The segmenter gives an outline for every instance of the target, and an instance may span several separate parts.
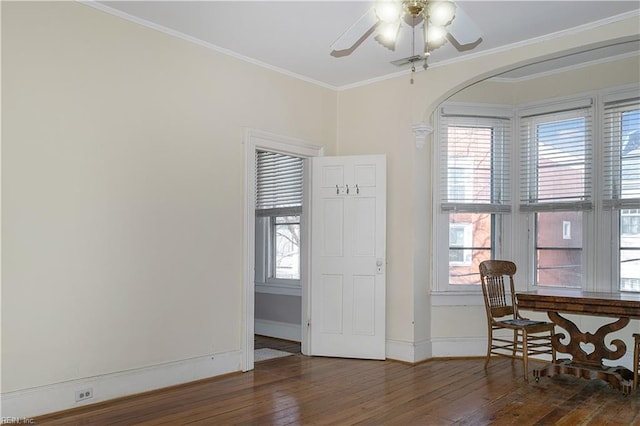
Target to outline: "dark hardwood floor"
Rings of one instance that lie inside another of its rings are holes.
[[[390,361],[375,361],[311,357],[299,354],[257,363],[254,371],[223,376],[165,389],[36,419],[39,425],[350,425],[571,425],[640,425],[640,391],[628,396],[609,388],[606,383],[562,376],[525,383],[522,379],[522,364],[504,358],[492,360],[487,372],[483,368],[484,359],[435,360],[413,365]],[[543,364],[532,362],[532,369]]]

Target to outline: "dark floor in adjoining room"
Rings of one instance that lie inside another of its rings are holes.
[[[268,348],[292,353],[297,354],[301,353],[301,344],[297,342],[286,340],[269,337],[267,336],[255,335],[254,342],[254,349]]]

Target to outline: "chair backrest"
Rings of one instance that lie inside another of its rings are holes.
[[[492,320],[510,315],[515,319],[517,316],[517,306],[515,306],[514,276],[516,272],[516,266],[512,261],[498,260],[488,260],[480,263],[479,267],[481,279],[482,290],[488,319]],[[506,294],[508,290],[511,294]]]

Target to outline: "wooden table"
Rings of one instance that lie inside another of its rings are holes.
[[[628,394],[632,389],[633,372],[623,367],[608,367],[603,364],[603,360],[618,360],[626,353],[626,344],[621,340],[615,339],[609,344],[616,349],[612,351],[605,343],[606,336],[625,327],[633,319],[640,319],[640,293],[607,293],[585,292],[579,290],[555,289],[539,289],[534,292],[516,293],[519,309],[547,312],[550,320],[569,333],[569,341],[566,345],[560,342],[566,335],[556,332],[552,343],[557,352],[571,354],[572,360],[559,360],[539,370],[533,370],[537,382],[540,377],[551,377],[557,374],[566,374],[587,379],[598,379],[606,381],[614,388]],[[601,327],[593,334],[589,332],[583,332],[571,321],[561,316],[560,313],[612,317],[619,319]],[[590,352],[586,351],[580,344],[592,344],[594,349]]]

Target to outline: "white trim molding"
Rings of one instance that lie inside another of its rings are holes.
[[[447,337],[433,338],[431,339],[432,349],[432,356],[435,358],[458,357],[469,357],[486,356],[487,344],[487,336],[478,336],[476,337]]]
[[[426,340],[417,342],[410,342],[386,339],[386,358],[409,363],[417,363],[432,358],[432,344],[430,340]]]
[[[74,408],[125,396],[154,390],[216,376],[241,371],[242,351],[231,351],[222,353],[211,354],[194,358],[91,377],[74,380],[5,393],[1,395],[2,418],[26,418]],[[77,403],[75,399],[76,390],[92,388],[93,397]]]
[[[415,138],[416,148],[420,149],[424,147],[426,140],[427,136],[433,132],[433,126],[425,123],[419,123],[412,126],[412,130],[414,133]]]
[[[283,322],[260,319],[255,319],[255,334],[282,339],[290,341],[301,342],[302,336],[302,328],[301,324],[292,324]]]
[[[486,350],[487,340],[486,336],[475,336],[473,337],[451,337],[433,338],[426,340],[415,342],[411,342],[391,340],[386,340],[386,358],[409,363],[416,363],[434,358],[461,357],[469,357],[486,356]]]

